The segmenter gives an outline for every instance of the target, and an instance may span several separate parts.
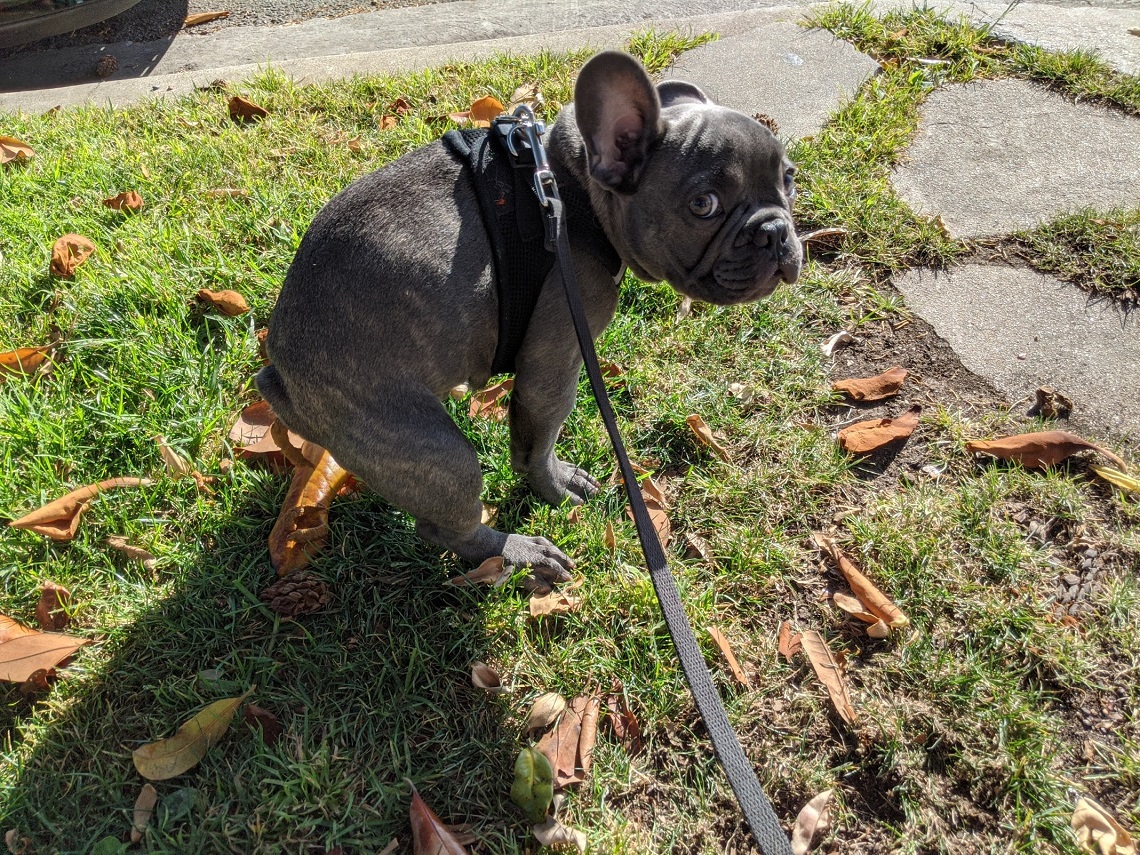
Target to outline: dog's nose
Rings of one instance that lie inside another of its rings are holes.
[[[782,218],[774,218],[763,223],[757,231],[755,240],[758,247],[768,247],[778,252],[785,246],[788,240],[788,224]]]

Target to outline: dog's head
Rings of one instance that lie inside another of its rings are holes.
[[[781,281],[795,282],[800,270],[803,252],[792,221],[795,169],[771,130],[742,113],[713,104],[695,85],[673,80],[655,87],[640,62],[625,53],[605,52],[595,56],[583,67],[575,86],[574,113],[588,156],[589,181],[605,191],[601,197],[621,256],[640,278],[668,282],[681,293],[709,303],[728,305],[755,300],[770,294]]]

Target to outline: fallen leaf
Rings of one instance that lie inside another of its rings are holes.
[[[848,332],[844,330],[833,334],[825,343],[820,346],[825,356],[831,357],[842,344],[847,344],[854,341],[854,337]]]
[[[686,551],[686,556],[693,558],[698,558],[710,562],[715,563],[715,556],[710,545],[706,539],[699,534],[692,532],[685,533]]]
[[[731,462],[728,452],[717,440],[708,426],[699,414],[692,414],[686,417],[686,422],[697,438],[702,444],[713,450],[716,455],[726,462]]]
[[[49,581],[44,581],[40,587],[41,595],[35,610],[36,620],[42,630],[49,632],[58,632],[64,629],[70,622],[70,618],[66,611],[71,595],[70,591],[66,588]]]
[[[597,726],[601,708],[601,695],[592,695],[585,699],[578,749],[578,765],[583,778],[589,773],[592,763],[592,756],[596,742]]]
[[[132,817],[132,825],[130,835],[131,842],[135,844],[141,842],[149,824],[155,807],[157,803],[158,795],[156,789],[149,782],[144,784],[136,800]]]
[[[217,20],[228,18],[231,12],[227,11],[209,11],[189,15],[184,18],[183,28],[187,28],[196,26]]]
[[[216,309],[224,315],[232,317],[241,315],[250,311],[250,307],[244,297],[236,291],[230,290],[213,291],[204,288],[198,290],[196,295],[198,300]]]
[[[867,628],[867,633],[869,637],[880,640],[889,637],[890,632],[890,628],[883,620],[878,620]]]
[[[399,849],[399,842],[397,838],[393,838],[377,855],[391,855]],[[336,855],[332,852],[327,852],[326,855]]]
[[[0,644],[0,680],[17,683],[26,683],[38,670],[50,671],[74,655],[79,648],[90,643],[90,640],[57,633],[45,633],[32,630],[16,634],[9,629],[7,640]]]
[[[454,586],[459,586],[483,584],[499,587],[508,582],[514,570],[506,565],[502,556],[493,556],[484,561],[475,569],[465,574],[449,579],[447,583]]]
[[[103,205],[114,210],[130,213],[138,213],[144,206],[144,202],[140,194],[136,191],[121,191],[117,196],[103,199],[102,201]]]
[[[801,652],[802,648],[802,637],[800,633],[792,633],[790,622],[786,620],[781,623],[778,639],[778,654],[784,656],[786,660],[790,663],[795,655]]]
[[[39,635],[39,631],[23,625],[11,618],[0,614],[0,645],[11,640],[31,635]]]
[[[1094,464],[1088,467],[1100,477],[1126,492],[1140,493],[1140,479],[1127,473],[1111,467]]]
[[[214,188],[205,191],[205,195],[210,198],[237,198],[249,196],[249,191],[244,189],[236,188]]]
[[[528,733],[532,731],[545,728],[555,723],[565,710],[568,702],[559,694],[554,692],[548,692],[539,696],[535,701],[530,710],[524,732]]]
[[[816,795],[803,807],[797,816],[791,836],[791,848],[794,855],[805,855],[812,850],[812,842],[815,836],[825,834],[830,822],[830,802],[834,792],[829,789]]]
[[[112,535],[105,539],[106,544],[122,553],[131,559],[140,562],[146,570],[153,572],[157,563],[157,558],[150,552],[140,547],[130,544],[124,536]]]
[[[193,470],[192,463],[169,446],[163,435],[156,435],[154,439],[158,447],[168,474],[177,479],[188,477]]]
[[[842,610],[864,622],[870,624],[881,622],[880,618],[868,611],[862,602],[854,595],[842,592],[835,592],[832,597],[833,603]]]
[[[478,126],[482,123],[490,124],[494,119],[505,111],[504,105],[492,96],[486,96],[473,102],[469,111],[472,122]]]
[[[276,714],[253,703],[248,703],[243,710],[243,719],[249,728],[260,732],[262,739],[266,746],[274,746],[283,733],[284,728]]]
[[[283,466],[292,460],[284,452],[273,431],[277,419],[267,401],[259,401],[244,408],[229,432],[229,439],[239,445],[235,450],[238,457],[248,460],[264,460],[274,465]],[[303,440],[300,436],[292,432],[286,432],[287,446],[291,451],[296,450],[298,456]]]
[[[536,746],[537,750],[543,753],[550,762],[553,773],[554,789],[559,790],[573,783],[579,783],[583,779],[578,770],[579,744],[587,698],[583,696],[574,699],[560,717],[557,726],[543,735]]]
[[[135,767],[142,776],[150,780],[165,780],[180,775],[197,765],[211,746],[217,743],[227,731],[237,709],[252,692],[252,687],[240,696],[216,701],[210,704],[184,723],[173,736],[140,746],[132,752]]]
[[[501,421],[507,417],[508,411],[506,400],[507,396],[513,388],[513,378],[509,378],[501,382],[485,388],[473,394],[469,410],[469,414],[471,418],[483,417]]]
[[[409,101],[405,98],[400,96],[388,105],[387,111],[398,116],[403,116],[411,112],[412,107]]]
[[[0,136],[0,164],[25,161],[33,157],[35,153],[31,146],[21,140],[7,136]]]
[[[581,605],[582,600],[560,591],[554,591],[545,595],[532,595],[529,601],[529,612],[532,618],[537,616],[561,614],[577,610]]]
[[[817,631],[809,630],[801,634],[803,651],[807,656],[819,680],[825,687],[840,718],[849,725],[854,725],[857,717],[850,699],[842,669],[823,638]]]
[[[567,521],[572,524],[577,525],[581,523],[581,506],[575,506],[567,513]]]
[[[385,131],[395,128],[398,124],[398,119],[396,116],[384,114],[378,117],[378,130]]]
[[[836,381],[832,383],[832,389],[846,394],[857,401],[869,402],[881,400],[897,394],[901,388],[908,373],[905,369],[896,366],[881,374],[870,378],[850,379]]]
[[[588,841],[586,835],[580,831],[566,826],[551,816],[540,824],[533,826],[532,830],[540,844],[545,847],[552,847],[570,844],[575,846],[582,853],[586,852]]]
[[[1029,468],[1044,468],[1054,466],[1075,453],[1084,450],[1093,450],[1102,454],[1122,470],[1128,470],[1127,464],[1114,453],[1066,431],[1048,431],[1016,435],[989,441],[967,442],[967,452],[988,454],[1002,459],[1013,460]]]
[[[549,759],[540,751],[533,747],[524,747],[517,756],[514,766],[514,775],[510,793],[512,802],[517,805],[531,822],[538,823],[545,817],[553,799],[553,771]]]
[[[5,834],[5,843],[8,850],[11,855],[33,855],[33,848],[32,841],[27,837],[21,837],[18,829],[14,828],[8,830]]]
[[[298,465],[294,470],[291,484],[281,511],[268,539],[271,563],[279,576],[285,576],[307,566],[313,556],[322,549],[328,534],[328,510],[333,498],[351,474],[341,467],[327,451],[305,443],[321,451],[316,465]]]
[[[802,245],[827,244],[834,245],[839,245],[839,239],[847,235],[849,230],[841,227],[827,227],[814,230],[798,236]]]
[[[1035,393],[1035,402],[1030,411],[1030,415],[1038,415],[1043,418],[1050,419],[1056,419],[1069,414],[1074,410],[1074,404],[1070,398],[1050,386],[1046,385],[1038,388]]]
[[[868,611],[895,629],[906,627],[909,623],[909,619],[860,569],[839,547],[833,539],[821,532],[816,532],[813,536],[817,544],[837,566],[855,595]]]
[[[839,445],[846,451],[855,454],[864,454],[876,451],[898,440],[909,438],[917,427],[922,407],[915,405],[902,415],[897,417],[862,421],[840,430],[838,436]]]
[[[152,482],[146,479],[125,477],[109,479],[77,489],[54,501],[18,519],[7,523],[11,527],[33,531],[58,541],[67,541],[73,539],[77,531],[80,518],[91,500],[105,490],[126,487],[150,486]]]
[[[525,104],[529,106],[533,109],[536,109],[544,103],[544,99],[540,91],[539,83],[536,81],[528,84],[522,84],[515,89],[505,110],[505,111],[512,114],[516,107]]]
[[[710,636],[717,645],[736,680],[745,688],[749,688],[749,682],[747,677],[736,658],[730,644],[727,639],[719,629],[710,625],[707,629]]]
[[[603,541],[608,551],[612,552],[616,551],[616,536],[612,521],[607,521],[606,527],[603,536]]]
[[[615,736],[631,757],[640,752],[643,746],[640,724],[630,707],[620,683],[615,682],[612,693],[607,696],[606,704],[610,713],[608,719],[614,731]]]
[[[248,122],[262,119],[268,117],[268,111],[262,107],[240,96],[235,95],[228,101],[228,111],[232,120],[239,122]]]
[[[1071,825],[1081,846],[1091,851],[1099,851],[1100,855],[1136,855],[1137,849],[1131,836],[1107,809],[1091,798],[1081,797],[1071,818]]]
[[[508,691],[502,684],[501,677],[494,668],[480,661],[476,661],[472,664],[471,675],[471,681],[473,686],[487,691],[493,694],[501,694]]]
[[[22,348],[12,351],[0,353],[0,384],[7,375],[20,374],[29,374],[35,371],[47,357],[52,345],[47,346],[31,347]]]
[[[467,855],[466,850],[455,838],[449,829],[427,805],[409,781],[411,792],[410,818],[413,836],[413,855]]]
[[[660,488],[650,477],[646,477],[641,483],[641,492],[651,520],[657,533],[663,550],[671,540],[671,522],[668,515],[668,505]],[[630,519],[634,519],[632,509],[628,507],[627,512]]]
[[[73,233],[69,233],[58,238],[53,245],[50,264],[50,272],[57,277],[70,278],[74,276],[76,268],[85,262],[95,252],[96,246],[89,238]]]

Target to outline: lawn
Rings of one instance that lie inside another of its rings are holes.
[[[490,93],[505,103],[518,86],[540,81],[548,119],[566,100],[585,53],[508,57],[403,76],[301,86],[270,70],[251,81],[123,109],[75,108],[38,116],[0,114],[0,132],[31,144],[36,156],[0,170],[0,351],[56,343],[45,370],[0,384],[0,513],[14,519],[81,485],[119,476],[149,477],[153,485],[109,491],[94,500],[70,543],[7,528],[0,535],[0,613],[30,625],[45,580],[71,589],[69,633],[92,640],[45,690],[4,684],[0,813],[32,852],[89,853],[106,837],[126,841],[141,779],[130,755],[216,700],[243,694],[278,717],[285,731],[272,746],[239,719],[191,771],[155,785],[160,801],[140,848],[151,853],[377,853],[396,836],[407,852],[409,780],[445,822],[469,825],[475,853],[534,852],[530,828],[508,798],[529,704],[543,693],[622,693],[645,735],[638,752],[603,719],[589,777],[570,791],[558,817],[587,834],[593,852],[748,852],[747,836],[686,690],[644,566],[601,424],[584,385],[561,442],[562,454],[598,475],[604,490],[576,513],[536,502],[509,468],[506,423],[470,415],[468,398],[448,403],[484,463],[485,498],[502,528],[550,537],[578,562],[577,610],[533,619],[521,588],[453,588],[445,580],[471,568],[417,540],[410,520],[365,490],[332,503],[329,542],[310,568],[332,595],[320,613],[285,620],[258,597],[274,578],[265,546],[290,478],[235,454],[227,432],[255,397],[258,339],[301,235],[322,204],[350,181],[452,127],[447,115]],[[1138,113],[1140,89],[1083,54],[1057,56],[995,42],[988,33],[923,12],[875,18],[865,10],[834,6],[816,21],[885,64],[814,138],[798,143],[801,231],[832,225],[848,230],[838,247],[812,258],[799,282],[754,305],[724,309],[699,304],[683,318],[675,291],[626,278],[617,317],[598,345],[602,356],[622,367],[613,398],[631,456],[664,487],[673,531],[668,549],[685,604],[741,741],[786,825],[811,796],[834,788],[834,823],[817,850],[850,853],[1078,853],[1069,822],[1076,794],[1097,798],[1133,829],[1140,823],[1140,502],[1094,476],[1086,453],[1044,472],[972,456],[966,442],[1055,426],[1010,408],[907,311],[889,279],[910,265],[949,265],[988,249],[953,240],[897,199],[887,179],[915,129],[922,100],[937,84],[1018,75]],[[1010,241],[1027,262],[1134,301],[1134,211],[1090,212]],[[877,641],[829,599],[839,579],[811,538],[829,532],[911,619],[909,628]],[[781,622],[820,633],[844,658],[856,722],[843,722],[805,658],[777,656]],[[917,431],[903,446],[865,458],[842,452],[834,433],[857,419],[896,416],[915,403],[924,407]],[[830,388],[833,380],[897,365],[913,371],[897,399],[852,407]],[[86,235],[98,249],[68,280],[48,273],[51,243],[66,232]],[[654,72],[696,41],[650,33],[630,43]],[[252,311],[230,318],[193,299],[200,288],[240,291]],[[169,477],[154,437],[160,435],[214,483]],[[472,662],[494,665],[511,691],[493,695],[470,684]],[[685,420],[696,412],[723,438],[727,462],[698,442]],[[225,107],[237,93],[267,109],[265,121],[236,124]],[[744,667],[747,688],[733,678],[706,629],[724,633]],[[107,209],[100,200],[133,189],[146,201],[135,216]],[[818,346],[842,328],[861,337],[834,362]],[[119,535],[158,558],[144,566],[106,543]],[[1089,435],[1130,460],[1140,460],[1134,439]],[[1045,252],[1052,233],[1082,241],[1080,255]],[[943,67],[913,63],[917,56],[949,59]]]

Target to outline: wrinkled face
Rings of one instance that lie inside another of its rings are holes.
[[[780,282],[795,282],[802,263],[802,250],[792,222],[795,170],[780,143],[768,129],[744,114],[712,104],[680,103],[661,110],[665,133],[651,147],[636,192],[618,198],[617,211],[631,255],[625,259],[642,278],[667,281],[677,290],[693,298],[720,305],[743,303],[770,295]]]

